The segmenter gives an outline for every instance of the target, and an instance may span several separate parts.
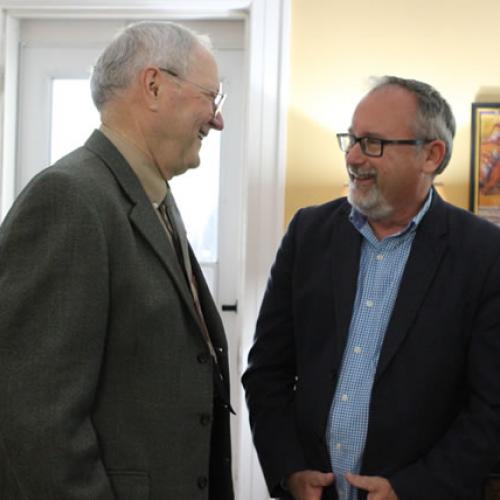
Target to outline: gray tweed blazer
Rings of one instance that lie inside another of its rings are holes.
[[[117,150],[98,130],[94,132],[87,143],[35,177],[16,201],[0,230],[0,498],[11,500],[143,500],[194,499],[229,500],[233,498],[230,451],[227,348],[221,320],[192,251],[192,267],[198,281],[202,306],[213,344],[217,349],[223,380],[214,376],[213,364],[202,335],[188,287],[163,228],[135,174]]]

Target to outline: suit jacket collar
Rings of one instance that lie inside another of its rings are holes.
[[[167,191],[167,184],[160,171],[148,156],[127,138],[108,126],[102,124],[99,130],[103,133],[106,138],[114,145],[125,159],[138,178],[143,188],[151,202],[159,205],[165,198]]]
[[[444,257],[448,248],[447,231],[447,212],[446,205],[436,192],[434,192],[431,206],[419,225],[404,272],[393,311],[384,339],[375,377],[375,382],[379,379],[390,363],[404,340],[423,302]]]
[[[146,194],[139,180],[125,159],[111,142],[106,138],[102,132],[95,130],[84,146],[100,157],[113,174],[117,182],[128,199],[132,206],[128,215],[131,222],[147,241],[165,267],[178,289],[180,295],[185,302],[194,319],[198,322],[198,317],[195,310],[191,293],[181,269],[177,264],[177,257],[173,248],[169,243],[167,238],[149,199]]]
[[[378,364],[375,380],[377,380],[385,370],[406,336],[432,282],[447,248],[446,234],[447,230],[446,204],[434,191],[431,206],[419,225],[403,275],[398,294],[385,336]],[[346,202],[337,212],[337,222],[333,227],[331,252],[333,265],[332,271],[333,295],[335,314],[335,343],[333,357],[333,371],[339,371],[345,347],[356,294],[360,255],[362,237],[349,220],[350,206]]]
[[[431,206],[419,225],[403,275],[395,305],[384,339],[375,377],[375,383],[381,377],[400,347],[409,331],[444,256],[447,249],[447,206],[434,191]],[[349,220],[350,205],[345,201],[335,212],[329,224],[325,225],[325,229],[331,232],[331,242],[325,250],[330,253],[332,265],[332,298],[335,316],[331,370],[335,380],[340,370],[347,339],[356,293],[362,237]],[[318,405],[322,408],[319,412],[311,416],[319,437],[323,438],[334,389],[326,383],[319,391]],[[328,456],[325,450],[325,463],[328,463]]]
[[[332,275],[335,319],[335,344],[333,358],[333,367],[335,371],[339,369],[347,339],[356,294],[362,236],[355,228],[349,219],[351,206],[346,202],[337,212],[339,224],[335,224],[331,237],[331,253],[333,266]]]

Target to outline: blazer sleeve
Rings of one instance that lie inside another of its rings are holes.
[[[292,294],[292,274],[294,262],[294,243],[298,214],[292,221],[279,249],[274,263],[263,300],[256,327],[254,342],[248,357],[248,367],[243,376],[242,381],[246,391],[246,397],[254,442],[269,490],[272,496],[285,496],[279,483],[290,473],[307,468],[295,421],[294,405],[296,373]]]
[[[423,497],[433,500],[479,498],[478,485],[482,484],[486,476],[500,459],[500,254],[497,253],[489,267],[480,294],[480,299],[474,308],[468,334],[467,359],[467,369],[464,386],[464,408],[455,419],[447,432],[426,455],[419,460],[393,475],[390,480],[399,498],[407,500],[417,500]],[[492,238],[487,238],[483,241],[492,242]]]
[[[16,202],[0,230],[0,288],[2,292],[2,305],[0,314],[0,431],[2,460],[16,484],[11,491],[22,491],[22,497],[34,500],[111,500],[115,498],[100,456],[98,440],[91,418],[105,348],[108,301],[108,251],[101,221],[95,207],[84,195],[74,179],[60,171],[51,169],[34,180]]]

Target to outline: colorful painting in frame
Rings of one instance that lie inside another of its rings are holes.
[[[470,191],[470,208],[478,215],[500,226],[500,103],[472,103],[471,138],[471,168]]]

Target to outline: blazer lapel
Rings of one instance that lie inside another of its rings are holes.
[[[184,273],[178,261],[178,257],[160,225],[157,216],[154,211],[150,206],[143,203],[137,203],[131,210],[129,217],[132,223],[148,242],[164,265],[178,288],[180,294],[186,302],[197,320],[197,315],[194,308],[193,301]]]
[[[324,312],[321,323],[323,334],[327,340],[324,344],[329,346],[328,357],[328,365],[321,368],[329,371],[335,380],[340,370],[348,333],[356,292],[361,240],[361,236],[349,220],[350,206],[346,201],[343,205],[336,209],[328,223],[324,223],[322,230],[327,232],[327,237],[316,243],[318,247],[319,254],[316,259],[319,266],[324,262],[328,264],[324,271],[330,278],[325,280],[329,289],[325,299]],[[334,386],[330,384],[319,384],[315,393],[315,400],[317,407],[317,411],[311,412],[311,425],[315,430],[318,439],[324,439],[328,416],[333,396]],[[328,463],[328,457],[325,453],[324,461]]]
[[[419,225],[402,279],[393,312],[385,336],[376,372],[375,381],[377,381],[385,370],[406,336],[416,315],[423,301],[444,256],[447,248],[447,241],[444,237],[446,230],[446,210],[442,201],[434,191],[433,195],[434,199],[429,211]]]
[[[129,215],[131,222],[150,245],[167,270],[178,289],[180,295],[186,303],[194,318],[198,321],[191,294],[174,250],[168,240],[153,208],[137,177],[123,157],[110,141],[100,132],[96,130],[86,142],[85,146],[99,156],[106,164],[129,199],[132,205]]]
[[[356,293],[360,251],[362,237],[349,220],[350,206],[346,204],[337,216],[339,220],[334,229],[331,240],[333,299],[335,318],[335,342],[333,358],[334,365],[332,369],[339,370],[347,338]]]

